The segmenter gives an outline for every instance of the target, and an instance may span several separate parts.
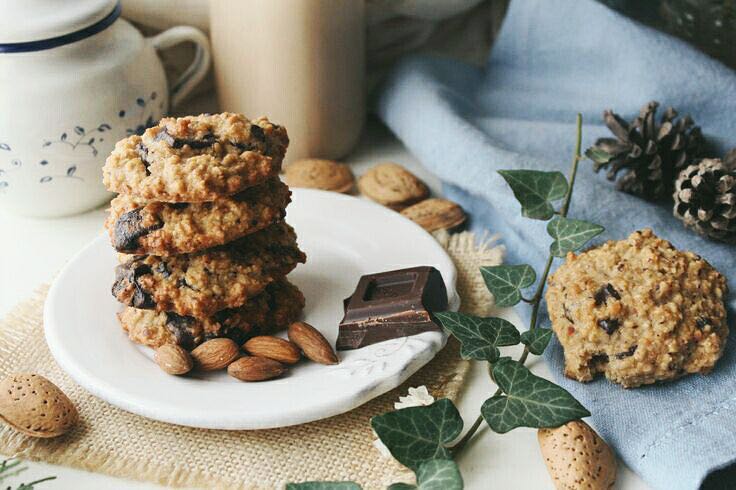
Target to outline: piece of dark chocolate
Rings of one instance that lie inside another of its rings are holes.
[[[355,349],[386,340],[413,335],[428,331],[441,331],[441,327],[433,321],[432,313],[446,310],[448,306],[447,291],[440,272],[432,266],[422,266],[367,275],[361,277],[354,293],[344,301],[344,317],[340,323],[336,346],[338,350]]]

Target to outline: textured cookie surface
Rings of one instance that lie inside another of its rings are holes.
[[[363,194],[371,199],[395,210],[399,210],[427,198],[429,194],[429,188],[419,179],[403,167],[395,163],[383,163],[369,169],[358,181],[358,187]]]
[[[462,208],[457,204],[449,200],[436,198],[431,198],[422,201],[406,208],[401,211],[402,215],[410,219],[421,226],[426,230],[430,232],[436,231],[442,229],[452,230],[457,228],[465,222],[466,216]]]
[[[280,170],[288,142],[286,130],[264,118],[252,121],[239,114],[224,113],[220,114],[161,119],[158,125],[146,130],[142,136],[134,135],[118,142],[103,167],[103,180],[109,191],[132,195],[148,200],[170,202],[193,202],[210,201],[224,195],[231,195],[276,176]]]
[[[354,178],[350,169],[347,165],[330,160],[320,159],[302,159],[289,164],[284,171],[284,178],[287,184],[293,187],[312,188],[332,191],[344,193],[350,192],[354,185]]]
[[[253,336],[271,333],[284,329],[291,323],[299,318],[304,306],[304,297],[296,287],[284,279],[272,283],[260,294],[238,308],[222,310],[207,318],[199,319],[170,312],[158,312],[127,307],[117,316],[123,328],[134,342],[156,348],[167,343],[176,343],[189,351],[206,340],[219,337],[228,337],[240,345]]]
[[[232,196],[222,197],[210,202],[194,203],[174,203],[150,202],[128,195],[120,195],[113,200],[106,224],[113,246],[120,252],[139,254],[168,255],[188,253],[224,244],[262,229],[275,222],[282,220],[291,195],[288,187],[277,179],[271,179],[265,183],[248,189]]]
[[[297,264],[305,262],[305,255],[298,249],[294,229],[282,222],[222,246],[191,254],[171,256],[135,255],[120,254],[121,263],[116,269],[116,278],[112,288],[113,295],[123,304],[137,308],[173,312],[183,316],[206,318],[223,309],[240,307],[249,299],[259,294],[267,285],[289,273]]]
[[[676,378],[689,373],[708,373],[722,354],[728,333],[724,301],[727,291],[726,279],[707,262],[694,253],[678,251],[668,241],[658,238],[648,228],[634,233],[625,240],[613,241],[578,255],[569,253],[565,262],[550,278],[546,297],[553,328],[565,351],[565,375],[580,381],[590,381],[598,372],[627,388]]]

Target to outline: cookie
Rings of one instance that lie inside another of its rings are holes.
[[[176,202],[194,202],[211,201],[221,196],[234,194],[278,175],[288,142],[286,130],[264,118],[252,121],[239,114],[224,113],[220,114],[161,119],[158,125],[147,129],[142,136],[134,135],[118,142],[103,167],[103,181],[108,190],[122,194],[127,194],[151,201]]]
[[[372,168],[359,178],[358,187],[362,194],[371,199],[395,210],[399,210],[425,199],[429,196],[429,190],[425,183],[403,167],[395,163],[383,163]]]
[[[158,312],[127,307],[117,315],[121,324],[133,342],[155,348],[168,343],[176,343],[189,351],[203,342],[213,338],[224,337],[230,338],[240,345],[253,336],[267,334],[282,330],[299,318],[304,307],[304,296],[294,285],[283,279],[270,284],[263,292],[238,308],[222,310],[205,319],[199,319],[170,312]]]
[[[292,187],[311,188],[331,191],[343,193],[349,193],[352,189],[354,185],[354,178],[350,169],[347,165],[330,160],[320,159],[303,159],[292,163],[287,166],[284,172],[284,179],[288,185]]]
[[[221,246],[195,253],[164,257],[149,255],[120,255],[121,263],[116,269],[116,276],[111,293],[123,304],[137,308],[173,312],[183,316],[206,318],[223,309],[239,307],[258,294],[274,280],[284,276],[305,260],[305,256],[297,246],[294,229],[282,222],[250,235]]]
[[[436,198],[431,198],[422,201],[406,208],[401,211],[401,214],[423,227],[427,231],[431,232],[443,229],[452,230],[459,228],[466,221],[466,216],[462,208],[457,204],[448,200]]]
[[[612,241],[578,255],[569,253],[564,264],[550,277],[546,298],[553,329],[565,351],[565,375],[580,381],[590,381],[597,373],[603,373],[609,379],[627,388],[676,378],[687,374],[709,372],[722,354],[728,333],[724,300],[727,294],[726,279],[707,262],[694,253],[679,251],[667,241],[659,238],[649,228],[632,233],[626,240]]]
[[[114,248],[120,252],[137,254],[170,255],[189,253],[224,244],[262,229],[284,218],[291,194],[287,186],[278,179],[271,179],[265,183],[231,196],[222,197],[210,202],[196,203],[174,203],[150,202],[128,195],[120,195],[113,199],[106,225]]]

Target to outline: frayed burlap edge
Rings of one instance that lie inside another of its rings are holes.
[[[51,357],[43,337],[42,310],[48,287],[44,286],[15,308],[0,324],[0,376],[15,372],[35,372],[48,377],[67,393],[77,406],[81,416],[80,424],[70,434],[51,440],[39,440],[26,437],[6,427],[0,428],[0,452],[5,455],[63,465],[125,478],[136,479],[176,487],[235,488],[251,489],[280,488],[289,481],[320,480],[355,480],[367,489],[382,488],[396,481],[411,481],[411,474],[394,460],[382,458],[372,444],[374,437],[369,426],[370,417],[392,409],[393,402],[411,386],[426,385],[435,397],[458,399],[470,364],[458,357],[458,344],[453,341],[428,364],[400,387],[348,413],[301,426],[261,431],[213,431],[174,426],[146,419],[120,410],[92,396],[76,385],[60,370]],[[490,310],[492,301],[478,272],[479,266],[501,264],[504,249],[495,245],[495,237],[483,237],[477,244],[474,235],[468,232],[452,235],[440,233],[434,235],[455,261],[458,271],[458,292],[461,298],[463,311],[484,315]]]

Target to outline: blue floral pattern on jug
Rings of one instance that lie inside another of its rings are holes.
[[[87,152],[87,156],[97,157],[99,153],[98,145],[104,142],[108,132],[115,132],[113,125],[103,122],[91,128],[80,125],[76,125],[70,130],[63,131],[56,139],[44,139],[40,147],[49,149],[66,148],[73,152]],[[165,102],[159,99],[158,95],[155,91],[146,97],[142,96],[135,99],[135,104],[131,105],[132,109],[120,109],[117,115],[123,126],[127,126],[125,130],[125,136],[142,135],[147,128],[154,126],[157,122],[157,117],[161,117],[165,108]],[[23,167],[23,162],[18,158],[12,157],[12,149],[9,143],[0,142],[0,194],[4,193],[11,185],[10,175]],[[85,180],[77,174],[78,164],[68,162],[62,166],[63,170],[55,172],[51,171],[39,179],[38,183],[45,184],[64,179],[83,181]],[[37,163],[43,167],[54,168],[53,162],[48,159],[43,159]],[[3,163],[3,152],[11,152],[11,158],[8,163]]]

